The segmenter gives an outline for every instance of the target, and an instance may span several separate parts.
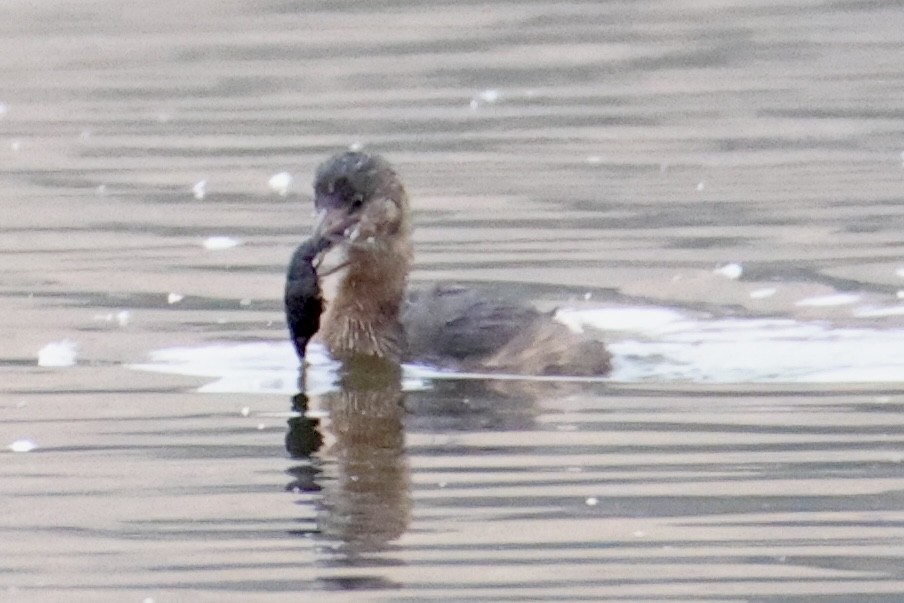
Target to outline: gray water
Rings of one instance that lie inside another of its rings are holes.
[[[517,601],[896,602],[904,598],[904,365],[897,336],[904,331],[904,108],[904,14],[898,2],[747,1],[617,2],[300,3],[261,0],[134,3],[7,0],[0,9],[0,208],[0,601]],[[359,144],[390,157],[405,178],[416,210],[416,284],[455,280],[557,309],[611,344],[617,374],[598,382],[542,382],[417,374],[397,388],[368,392],[331,385],[299,397],[281,314],[282,272],[291,250],[311,227],[309,180],[317,163],[336,150]],[[285,170],[295,178],[285,198],[270,189],[268,179]],[[211,237],[229,237],[234,247],[206,249]]]

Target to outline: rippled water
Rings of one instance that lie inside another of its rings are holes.
[[[0,469],[1,601],[471,601],[494,600],[890,603],[904,598],[904,203],[904,14],[896,2],[797,1],[334,3],[319,5],[281,1],[116,3],[8,0],[0,10],[0,162],[4,194],[0,242]],[[327,154],[356,143],[388,155],[404,174],[415,205],[417,260],[413,281],[457,280],[528,300],[609,341],[617,363],[612,378],[599,381],[490,379],[410,368],[403,379],[341,384],[323,363],[301,396],[281,317],[282,269],[293,247],[310,227],[308,184],[314,166]],[[267,183],[283,171],[295,177],[284,198]]]

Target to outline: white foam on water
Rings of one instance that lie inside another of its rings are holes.
[[[293,184],[294,180],[291,174],[287,172],[280,172],[273,175],[268,181],[268,186],[272,191],[280,196],[285,197],[287,196],[289,191]]]
[[[194,347],[173,347],[152,352],[147,363],[129,365],[132,369],[152,372],[209,378],[213,380],[197,389],[202,393],[238,393],[293,394],[299,391],[299,363],[292,346],[287,342],[226,343]],[[308,368],[305,373],[305,391],[313,395],[338,390],[339,363],[329,357],[322,345],[313,342],[307,349]],[[439,373],[435,370],[416,366],[407,367],[403,375],[403,389],[408,392],[428,388],[426,378]]]
[[[579,309],[563,308],[556,311],[555,319],[577,332],[583,332],[585,326],[589,326],[606,331],[645,332],[649,331],[654,332],[659,329],[679,323],[685,319],[684,315],[673,309],[653,307],[627,307],[618,309],[610,308]]]
[[[729,383],[783,382],[812,383],[870,382],[881,383],[904,383],[904,328],[837,328],[827,323],[777,318],[724,318],[696,317],[675,311],[654,312],[650,314],[654,319],[633,329],[635,336],[616,340],[610,339],[609,347],[614,357],[613,381]],[[644,314],[634,309],[613,308],[572,312],[569,320],[584,326],[609,331],[625,313],[633,324]]]
[[[738,263],[729,263],[713,270],[714,274],[719,275],[731,280],[738,280],[743,274],[743,266]]]
[[[75,365],[77,361],[78,344],[68,339],[49,343],[38,351],[37,365],[43,367],[70,367]]]
[[[861,318],[897,316],[904,316],[904,305],[895,305],[897,306],[877,307],[870,306],[858,308],[853,311],[853,316]]]
[[[718,318],[662,307],[617,307],[584,309],[562,309],[555,317],[573,329],[592,333],[598,332],[613,354],[613,374],[604,378],[527,377],[519,375],[451,372],[421,365],[404,365],[403,388],[407,391],[429,388],[431,381],[446,379],[495,379],[553,381],[691,383],[904,383],[904,328],[841,328],[822,322],[775,318]],[[292,394],[298,391],[298,362],[288,341],[248,343],[226,343],[196,347],[169,348],[153,352],[148,362],[130,367],[139,370],[203,377],[212,380],[198,389],[210,393],[269,393]],[[305,391],[315,394],[336,390],[339,364],[329,358],[322,346],[313,343],[308,350]]]
[[[478,94],[478,98],[483,101],[487,103],[495,103],[499,101],[501,97],[500,91],[495,89],[486,89]]]
[[[22,439],[18,439],[6,447],[12,452],[30,452],[38,448],[37,444],[33,441],[29,439],[24,438]]]
[[[191,189],[193,196],[196,200],[202,200],[205,198],[207,190],[207,180],[200,180],[193,185]]]
[[[224,250],[233,248],[241,244],[239,240],[226,236],[213,236],[204,240],[202,244],[205,249],[212,250]]]
[[[750,292],[749,296],[753,299],[765,299],[773,296],[777,293],[777,289],[773,288],[762,288]]]
[[[829,295],[806,298],[795,302],[796,306],[824,307],[846,305],[855,303],[861,299],[860,295],[854,294],[841,293]]]

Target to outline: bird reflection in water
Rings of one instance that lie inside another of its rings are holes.
[[[306,461],[290,470],[295,479],[289,486],[291,490],[316,494],[316,528],[313,532],[314,537],[331,543],[347,562],[352,562],[362,554],[380,552],[405,532],[408,526],[411,507],[408,466],[404,448],[404,409],[400,365],[373,358],[363,358],[346,364],[338,391],[310,397],[303,393],[296,395],[292,403],[299,416],[290,420],[286,441],[287,449],[293,458]]]

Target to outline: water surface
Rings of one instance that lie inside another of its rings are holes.
[[[116,3],[8,0],[0,10],[0,171],[4,191],[0,246],[0,446],[0,536],[0,600],[23,601],[359,601],[522,601],[893,602],[904,597],[904,429],[903,288],[904,15],[896,2],[747,1],[619,2],[338,2],[320,6],[281,1]],[[451,279],[524,299],[608,340],[618,363],[613,378],[592,382],[492,379],[414,372],[398,379],[334,386],[327,369],[320,386],[301,396],[281,317],[282,271],[292,248],[310,227],[309,175],[326,154],[360,143],[397,163],[416,206],[416,285]],[[270,177],[285,170],[296,177],[285,198],[267,187]],[[62,343],[38,365],[38,351]]]

